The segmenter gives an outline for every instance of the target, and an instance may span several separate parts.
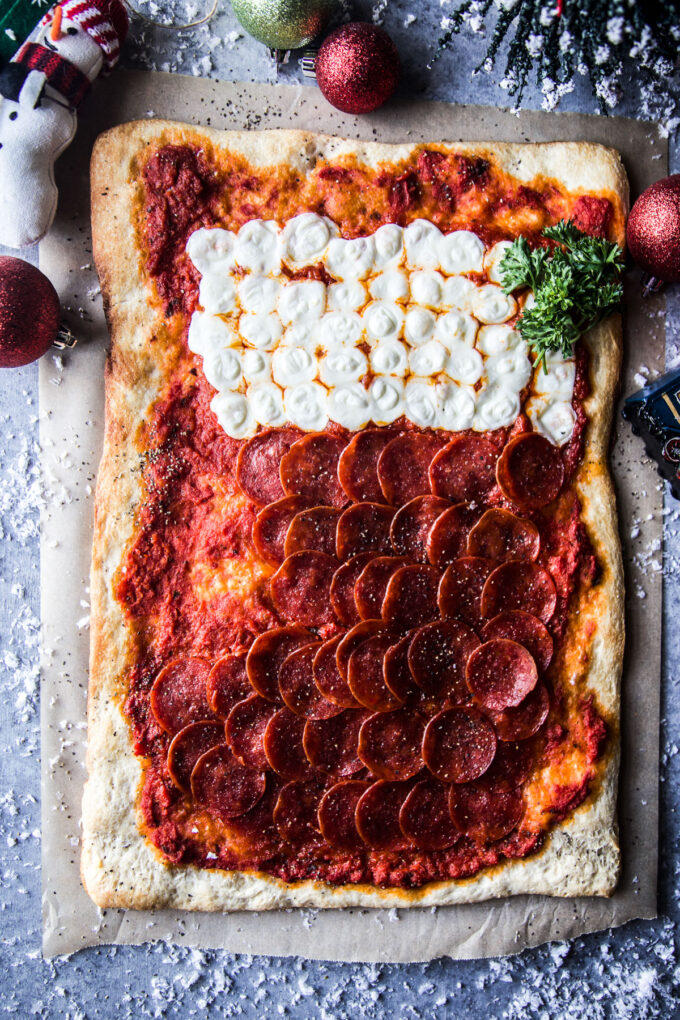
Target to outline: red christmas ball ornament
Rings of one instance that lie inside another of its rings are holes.
[[[59,331],[60,305],[56,290],[46,276],[34,266],[18,258],[0,255],[0,367],[16,367],[25,365],[41,357],[49,348],[55,340]]]
[[[631,255],[650,278],[645,283],[646,292],[660,288],[662,282],[680,282],[680,174],[675,174],[658,181],[645,190],[634,203],[629,216],[626,233],[628,247]]]
[[[371,24],[356,22],[342,26],[330,34],[320,47],[315,63],[315,71],[320,90],[327,100],[340,111],[355,114],[368,113],[380,107],[393,93],[398,81],[400,72],[400,61],[397,49],[389,36],[382,28]]]

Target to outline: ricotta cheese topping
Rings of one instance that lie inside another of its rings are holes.
[[[573,360],[550,354],[545,367],[534,368],[527,346],[512,323],[519,311],[516,300],[501,291],[499,264],[510,242],[502,241],[487,249],[475,232],[462,230],[444,234],[428,220],[415,220],[405,228],[387,223],[370,236],[345,239],[331,219],[310,212],[297,215],[281,229],[275,221],[251,220],[235,234],[221,228],[199,229],[188,238],[187,253],[200,274],[199,309],[193,314],[188,333],[188,348],[202,359],[206,379],[218,391],[210,406],[227,435],[240,439],[254,434],[258,427],[292,423],[305,430],[321,430],[330,419],[354,431],[372,422],[384,426],[403,416],[422,427],[485,431],[513,424],[522,404],[534,428],[559,447],[570,439],[576,419],[571,405],[576,370]],[[332,282],[290,276],[310,267],[321,267]]]

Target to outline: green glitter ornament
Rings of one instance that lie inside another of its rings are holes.
[[[303,47],[313,40],[324,28],[337,6],[337,0],[232,0],[232,7],[237,18],[245,30],[256,39],[272,49],[283,51]]]

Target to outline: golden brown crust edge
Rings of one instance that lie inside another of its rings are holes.
[[[123,616],[111,590],[113,573],[132,534],[134,508],[140,497],[138,463],[134,440],[149,405],[168,372],[147,339],[157,322],[147,303],[129,218],[136,191],[131,172],[149,144],[198,140],[240,151],[255,163],[292,161],[303,170],[313,165],[319,154],[350,154],[369,163],[404,157],[414,148],[325,138],[297,131],[249,133],[199,130],[166,122],[143,121],[121,126],[98,138],[92,158],[92,214],[94,250],[113,342],[107,370],[106,429],[95,500],[95,526],[92,565],[91,657],[88,708],[88,777],[83,802],[82,878],[89,895],[100,907],[161,908],[212,910],[259,909],[298,906],[423,906],[463,903],[525,892],[564,896],[611,894],[619,872],[619,853],[616,832],[616,795],[619,750],[611,752],[596,796],[551,833],[540,853],[519,861],[509,861],[469,880],[434,883],[414,892],[353,886],[331,887],[311,881],[288,885],[266,875],[168,866],[139,831],[135,809],[142,770],[120,707],[121,685],[129,655]],[[623,654],[623,583],[614,494],[606,463],[613,404],[621,356],[621,322],[614,317],[586,338],[591,352],[593,393],[585,405],[589,418],[585,457],[575,482],[584,504],[584,518],[604,572],[594,605],[582,607],[582,617],[597,616],[598,626],[587,681],[600,708],[610,717],[618,718],[620,674]],[[557,178],[570,190],[610,190],[627,207],[627,182],[618,154],[609,149],[584,143],[551,143],[533,146],[481,143],[455,146],[457,151],[492,154],[505,169],[527,181],[540,174]]]

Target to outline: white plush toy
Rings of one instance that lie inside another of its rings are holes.
[[[121,0],[64,0],[49,11],[12,59],[0,72],[0,244],[13,248],[19,248],[38,242],[49,229],[55,214],[58,196],[54,178],[54,162],[73,139],[77,124],[77,109],[93,81],[102,71],[106,73],[116,64],[128,27],[127,15]]]

